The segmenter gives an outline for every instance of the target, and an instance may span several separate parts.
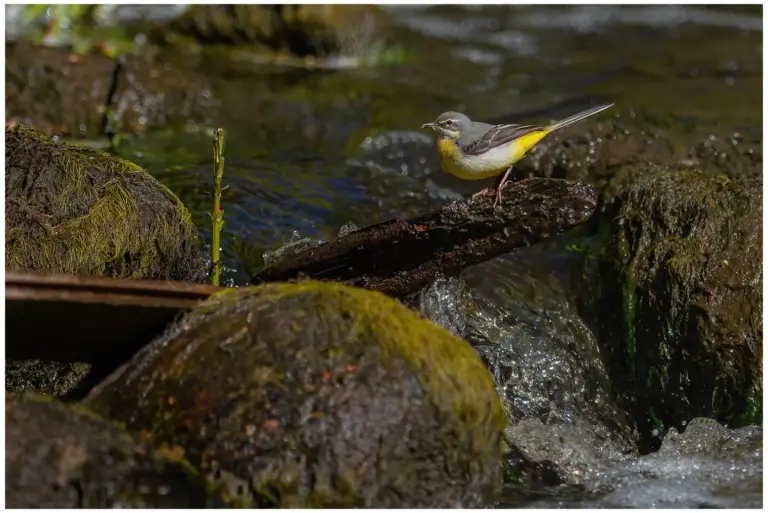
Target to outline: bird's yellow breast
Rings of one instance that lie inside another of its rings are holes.
[[[480,155],[464,155],[454,141],[449,139],[438,139],[437,146],[439,160],[442,170],[464,180],[476,180],[488,178],[499,174],[523,158],[529,150],[539,142],[548,132],[544,131],[538,131],[492,149]]]

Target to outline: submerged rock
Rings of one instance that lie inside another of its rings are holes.
[[[92,391],[85,403],[110,418],[125,422],[129,429],[149,431],[156,442],[178,448],[200,471],[227,484],[243,506],[315,507],[344,506],[412,507],[483,506],[498,482],[505,417],[487,370],[469,345],[417,316],[397,302],[381,294],[335,284],[307,281],[296,284],[272,284],[225,291],[211,298]]]
[[[595,301],[591,308],[593,323],[610,366],[613,382],[623,394],[623,403],[633,412],[643,436],[652,448],[669,426],[680,428],[694,417],[709,416],[736,428],[759,420],[762,410],[762,183],[744,178],[735,182],[723,175],[688,170],[674,171],[656,166],[641,166],[618,175],[599,215],[600,250],[595,265]]]
[[[220,494],[197,475],[179,458],[134,442],[121,428],[79,408],[72,408],[59,402],[28,394],[23,395],[5,394],[5,492],[6,506],[10,508],[219,508],[227,506]]]
[[[6,270],[58,274],[93,275],[139,279],[163,279],[203,282],[204,274],[197,231],[186,208],[169,190],[135,164],[100,151],[67,144],[25,127],[6,129]]]

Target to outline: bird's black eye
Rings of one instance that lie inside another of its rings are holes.
[[[441,125],[446,128],[450,128],[454,126],[455,123],[454,120],[450,119],[442,122]]]

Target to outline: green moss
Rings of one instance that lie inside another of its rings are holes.
[[[17,361],[11,360],[6,362],[5,373],[5,386],[6,392],[36,392],[40,394],[54,396],[61,396],[74,389],[77,385],[91,370],[91,365],[87,363],[69,363],[33,360],[25,360]]]
[[[634,370],[634,362],[636,351],[635,322],[635,307],[636,271],[635,267],[636,259],[631,256],[629,244],[627,240],[625,231],[620,231],[618,239],[618,249],[621,260],[626,263],[627,267],[623,277],[622,292],[622,302],[624,319],[624,323],[628,361],[630,368]]]
[[[137,165],[98,150],[61,143],[44,134],[19,126],[6,131],[6,270],[85,275],[99,275],[139,279],[179,279],[189,281],[202,281],[204,274],[198,246],[198,235],[188,211],[175,195]]]
[[[227,304],[243,301],[248,297],[258,297],[265,301],[275,301],[297,295],[318,294],[326,298],[318,302],[320,317],[354,317],[357,321],[352,328],[358,333],[345,333],[344,336],[360,340],[377,340],[388,355],[404,357],[431,399],[445,411],[452,411],[460,422],[472,425],[490,423],[495,429],[503,429],[507,422],[497,395],[486,393],[494,388],[492,377],[470,345],[430,322],[425,321],[400,303],[380,293],[329,282],[304,281],[299,283],[278,283],[240,289],[226,289],[217,293],[192,313],[188,321],[194,323],[194,316],[207,316]]]
[[[637,166],[618,173],[600,214],[599,277],[592,314],[592,321],[621,395],[652,448],[658,440],[650,435],[654,429],[678,428],[694,417],[711,417],[731,425],[739,419],[751,418],[750,398],[754,387],[762,388],[762,323],[759,315],[762,298],[758,284],[762,278],[761,254],[755,249],[761,234],[761,184],[757,181],[691,170],[674,170],[658,166]]]
[[[749,425],[762,425],[763,418],[762,409],[762,388],[759,388],[748,398],[746,408],[745,406],[744,411],[737,419],[735,424],[744,426]]]
[[[177,448],[203,473],[223,482],[239,505],[294,507],[382,507],[484,504],[499,484],[499,464],[504,447],[502,433],[507,421],[490,374],[469,344],[436,326],[383,294],[332,283],[305,281],[220,290],[94,390],[85,403],[109,418],[125,422],[129,429],[148,433],[157,444]]]

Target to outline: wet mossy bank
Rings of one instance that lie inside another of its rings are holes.
[[[180,280],[190,282],[203,282],[205,274],[198,233],[186,208],[169,190],[136,165],[103,152],[62,143],[55,138],[25,127],[6,128],[5,181],[6,185],[5,234],[6,271],[50,274],[95,275],[122,278]],[[32,390],[60,396],[72,389],[90,370],[89,364],[41,361],[7,361],[6,366],[6,391]]]
[[[486,505],[498,484],[505,417],[490,375],[472,347],[384,295],[335,284],[308,281],[295,284],[273,284],[223,291],[195,310],[92,391],[84,403],[105,416],[125,423],[130,430],[147,434],[156,444],[171,447],[213,480],[224,483],[242,506],[322,507],[449,507]]]
[[[5,394],[5,467],[6,505],[11,508],[221,508],[228,505],[219,491],[194,472],[186,462],[166,451],[158,451],[145,444],[136,443],[119,426],[101,419],[84,409],[65,405],[55,400],[32,394]]]
[[[623,406],[633,414],[647,447],[655,447],[669,426],[681,429],[694,417],[710,417],[734,427],[760,422],[762,410],[762,180],[739,174],[731,179],[724,174],[646,165],[625,168],[612,182],[597,219],[599,246],[592,270],[595,298],[589,307],[591,320],[607,360],[615,387],[623,394]]]

